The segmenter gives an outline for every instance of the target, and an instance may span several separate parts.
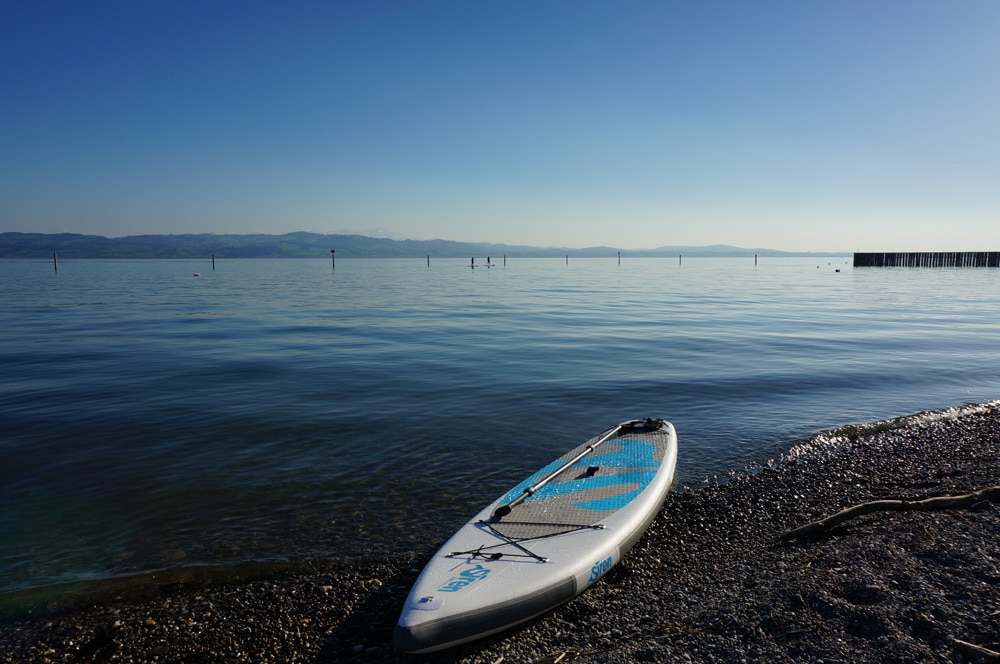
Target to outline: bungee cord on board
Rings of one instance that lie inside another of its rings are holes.
[[[525,547],[520,543],[550,538],[583,530],[602,530],[605,526],[601,524],[584,525],[578,524],[560,524],[529,522],[506,522],[507,525],[534,525],[565,528],[565,530],[531,537],[517,538],[509,537],[493,528],[493,522],[486,520],[482,520],[478,522],[503,541],[492,545],[481,545],[474,550],[453,552],[446,557],[474,556],[490,560],[498,560],[504,557],[532,558],[540,562],[548,562],[547,558],[537,555]],[[484,555],[484,552],[503,547],[509,545],[513,546],[524,553],[511,553],[498,551]]]

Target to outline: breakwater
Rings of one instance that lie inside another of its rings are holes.
[[[878,252],[874,253],[854,253],[853,267],[963,267],[967,268],[978,267],[1000,267],[1000,252]]]

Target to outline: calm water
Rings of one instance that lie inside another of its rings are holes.
[[[510,259],[494,268],[469,270],[466,260],[338,260],[266,260],[208,261],[60,261],[58,276],[49,261],[0,261],[0,591],[129,574],[182,565],[307,559],[427,550],[492,498],[569,447],[624,419],[654,415],[672,420],[679,432],[678,486],[699,487],[704,479],[775,459],[797,442],[827,428],[1000,398],[1000,269],[856,269],[838,259],[690,259],[668,259]]]

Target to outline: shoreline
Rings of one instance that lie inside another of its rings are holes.
[[[0,623],[0,662],[349,662],[556,662],[707,661],[979,661],[960,642],[1000,651],[1000,505],[990,503],[960,510],[875,514],[847,522],[826,535],[789,542],[778,541],[781,533],[855,504],[886,498],[916,499],[962,494],[1000,484],[1000,401],[984,405],[842,429],[815,437],[786,458],[778,470],[766,469],[716,485],[670,493],[657,519],[637,546],[601,582],[571,602],[524,625],[495,636],[431,656],[407,656],[392,649],[391,632],[407,592],[433,548],[397,558],[289,564],[287,568],[247,565],[221,578],[193,569],[146,575],[145,584],[129,578],[32,617]]]

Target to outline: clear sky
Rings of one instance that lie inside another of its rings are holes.
[[[651,1],[534,0],[235,2],[10,0],[0,12],[0,231],[98,234],[312,232],[574,247],[605,245],[622,248],[722,244],[800,251],[1000,250],[1000,3],[995,0]]]

